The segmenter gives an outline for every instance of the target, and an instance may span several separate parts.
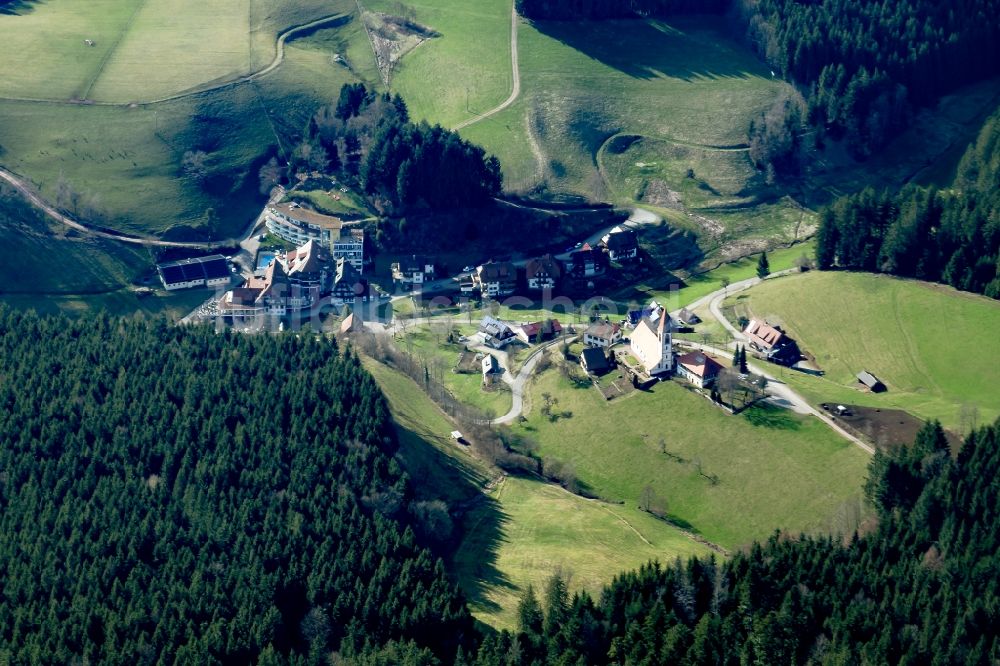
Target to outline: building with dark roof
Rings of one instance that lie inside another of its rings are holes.
[[[540,257],[529,259],[525,266],[525,276],[528,289],[538,291],[550,290],[556,287],[562,275],[562,268],[560,262],[549,253]]]
[[[230,277],[230,271],[228,260],[223,255],[212,255],[204,257],[194,258],[159,264],[157,269],[165,289],[170,290],[209,286],[216,286],[228,284]]]
[[[600,375],[607,372],[611,369],[611,365],[608,360],[604,349],[595,347],[588,347],[583,350],[580,356],[580,363],[586,372],[596,375]]]
[[[638,254],[638,243],[636,231],[629,229],[619,229],[608,234],[602,244],[607,248],[610,260],[617,262],[623,262],[635,259]]]
[[[863,370],[857,374],[857,380],[871,391],[877,393],[886,391],[886,385],[871,373]]]

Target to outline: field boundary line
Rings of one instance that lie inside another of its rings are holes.
[[[141,0],[136,7],[110,49],[106,52],[100,64],[96,73],[89,83],[82,96],[82,100],[87,100],[97,82],[104,72],[106,66],[112,55],[116,52],[122,41],[131,29],[137,16],[146,6],[148,0]]]
[[[499,105],[488,111],[475,117],[462,122],[453,127],[453,131],[461,130],[488,118],[510,107],[520,95],[521,89],[518,48],[518,26],[519,16],[517,12],[517,1],[513,0],[511,12],[511,54],[512,76],[512,91],[509,97]]]
[[[137,106],[148,106],[175,101],[198,95],[244,84],[270,74],[283,64],[285,57],[285,43],[297,33],[318,27],[324,24],[349,17],[351,13],[338,13],[319,18],[306,23],[288,28],[277,37],[275,59],[265,67],[257,71],[221,82],[198,86],[163,97],[149,100],[138,100],[125,102],[98,101],[86,99],[56,99],[25,97],[0,97],[0,101],[75,106],[94,106],[120,108],[129,108]]]

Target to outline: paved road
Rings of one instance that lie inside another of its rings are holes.
[[[511,387],[512,395],[512,406],[508,413],[493,420],[493,424],[509,424],[513,422],[523,413],[524,405],[524,395],[528,380],[533,373],[535,367],[541,359],[544,352],[548,349],[563,342],[572,343],[577,337],[573,336],[568,338],[560,338],[539,346],[533,350],[515,377],[511,375],[507,367],[501,379]]]
[[[767,392],[770,396],[769,401],[780,406],[791,409],[799,414],[815,416],[825,423],[838,434],[870,454],[875,452],[873,447],[844,429],[825,413],[816,409],[803,397],[786,384],[764,369],[760,365],[747,363],[752,373],[768,378]],[[746,340],[745,336],[726,319],[721,310],[722,303],[727,296],[747,289],[761,282],[760,278],[754,277],[730,285],[726,288],[704,296],[687,306],[689,310],[702,307],[707,303],[714,318],[734,337],[726,350],[694,342],[677,341],[678,345],[715,353],[724,357],[731,354],[736,345]],[[771,275],[766,279],[772,279],[798,271],[796,269],[789,269]]]
[[[511,13],[511,45],[512,77],[513,85],[511,94],[506,100],[496,107],[474,118],[469,119],[456,125],[452,129],[457,131],[477,123],[498,113],[511,106],[520,95],[521,89],[518,49],[518,16],[515,2],[513,2]]]

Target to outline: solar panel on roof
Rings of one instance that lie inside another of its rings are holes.
[[[166,284],[174,284],[223,278],[229,276],[227,259],[221,255],[212,255],[210,256],[189,259],[157,265]]]

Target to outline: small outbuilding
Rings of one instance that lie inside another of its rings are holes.
[[[857,376],[858,381],[872,392],[877,393],[885,392],[888,388],[880,380],[871,373],[863,369]]]

